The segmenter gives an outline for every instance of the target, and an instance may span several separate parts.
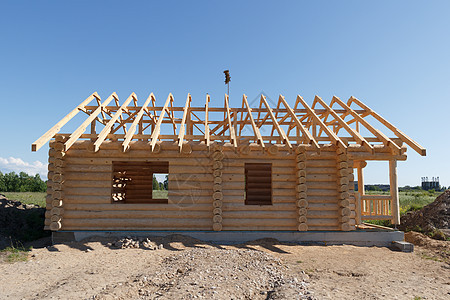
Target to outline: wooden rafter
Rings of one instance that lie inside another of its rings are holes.
[[[361,124],[368,129],[371,133],[377,137],[382,141],[384,145],[390,147],[393,151],[398,153],[401,154],[401,150],[400,147],[380,131],[372,126],[372,125],[357,113],[346,104],[338,98],[339,97],[334,96],[330,105],[331,108],[333,104],[333,103],[337,103],[346,110]]]
[[[60,131],[60,129],[76,115],[77,115],[79,111],[84,111],[86,105],[90,103],[94,98],[98,101],[102,101],[96,91],[94,93],[92,94],[82,102],[74,109],[44,134],[39,138],[32,144],[32,151],[37,151],[52,138],[56,134]]]
[[[376,119],[384,125],[389,129],[404,142],[410,146],[412,148],[419,154],[422,156],[426,156],[426,149],[416,142],[393,125],[381,116],[366,105],[354,97],[353,96],[348,100],[347,104],[350,106],[352,102],[356,104],[360,107],[368,112]]]
[[[317,142],[313,137],[311,134],[304,126],[297,117],[294,111],[293,110],[286,101],[282,95],[279,96],[279,102],[280,100],[288,111],[288,113],[296,126],[299,128],[303,135],[304,139],[307,144],[311,144],[316,150],[320,149],[320,148]]]
[[[330,115],[359,143],[364,147],[366,147],[372,153],[374,153],[374,149],[372,145],[363,137],[355,130],[348,125],[335,111],[330,108],[320,97],[316,96],[314,102],[315,103],[319,103],[326,109],[328,113],[327,116]]]
[[[156,144],[158,138],[160,134],[160,128],[163,121],[166,110],[170,102],[173,101],[173,97],[171,93],[170,93],[165,102],[163,109],[162,109],[157,122],[151,136],[150,146],[152,151],[153,151]]]
[[[64,151],[67,151],[73,144],[85,131],[88,126],[90,126],[91,122],[95,120],[98,114],[103,111],[106,106],[114,99],[118,98],[115,92],[109,96],[101,105],[97,107],[97,109],[93,111],[89,117],[72,133],[67,141],[65,142],[64,147]]]
[[[243,108],[245,104],[245,106],[247,110],[248,116],[250,119],[253,130],[258,143],[259,144],[260,144],[263,149],[265,148],[264,141],[257,126],[256,125],[254,119],[252,115],[252,110],[249,105],[247,99],[247,97],[244,93],[243,98]]]
[[[178,146],[180,154],[182,150],[183,141],[186,131],[185,125],[189,111],[189,109],[191,101],[191,96],[192,95],[188,94],[187,98],[183,111],[183,115],[182,119],[178,136]]]
[[[205,112],[205,122],[204,120],[205,132],[204,134],[205,138],[205,142],[208,148],[209,146],[210,148],[210,136],[208,120],[208,115],[209,117],[208,111],[210,99],[210,95],[208,93],[206,97]]]
[[[261,95],[261,101],[265,106],[267,108],[268,114],[271,118],[274,124],[274,126],[277,130],[282,139],[283,143],[287,145],[290,148],[292,148],[292,146],[287,136],[284,131],[281,127],[277,121],[276,117],[274,116],[273,112],[268,103],[264,95]]]
[[[225,100],[226,117],[230,134],[230,141],[233,145],[236,151],[237,147],[237,141],[236,136],[235,129],[232,125],[231,120],[231,116],[230,112],[228,95],[226,93],[224,102]]]
[[[137,114],[133,122],[125,136],[124,142],[122,144],[123,152],[127,151],[129,148],[129,144],[136,130],[136,128],[145,112],[149,103],[154,96],[152,92]],[[135,98],[133,97],[133,99],[137,99]]]
[[[94,143],[94,150],[95,152],[99,151],[101,145],[111,131],[112,127],[122,114],[123,111],[131,101],[132,99],[136,97],[135,93],[132,93],[117,111],[110,120],[107,125],[106,125],[98,136],[97,140]]]

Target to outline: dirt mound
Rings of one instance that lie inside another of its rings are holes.
[[[8,200],[4,195],[0,194],[0,250],[12,245],[17,245],[17,243],[22,243],[38,239],[47,235],[47,232],[43,231],[44,225],[45,209],[35,205],[24,204],[18,201]]]
[[[415,245],[421,247],[426,250],[428,250],[427,252],[433,255],[429,257],[437,257],[443,261],[450,262],[450,241],[442,241],[433,239],[423,234],[413,231],[405,233],[405,241],[406,241]]]
[[[436,198],[436,200],[419,210],[409,212],[401,217],[401,222],[400,229],[406,231],[412,230],[424,233],[439,239],[444,239],[445,235],[439,229],[450,229],[450,190],[448,190]]]
[[[156,298],[167,299],[191,299],[195,298],[218,299],[315,299],[306,289],[306,283],[288,274],[287,269],[278,258],[264,252],[246,249],[189,248],[179,253],[173,254],[164,259],[156,271],[138,275],[131,283],[123,283],[129,287],[124,290],[122,284],[109,286],[100,294],[96,295],[92,299],[105,299],[126,297],[152,299]]]

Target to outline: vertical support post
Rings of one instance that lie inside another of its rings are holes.
[[[390,179],[390,184],[391,206],[392,224],[399,225],[400,223],[399,201],[398,189],[397,172],[397,160],[393,159],[389,161]]]
[[[357,209],[357,216],[356,220],[357,224],[361,224],[361,217],[362,211],[367,211],[367,209],[365,201],[364,202],[363,197],[365,194],[364,183],[363,166],[363,162],[358,162],[357,170],[358,178],[358,192],[359,196],[358,199],[359,205],[359,209]]]

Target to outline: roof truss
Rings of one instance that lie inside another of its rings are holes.
[[[32,144],[32,151],[36,151],[57,134],[64,136],[64,151],[68,150],[79,139],[91,139],[94,144],[93,151],[99,151],[104,140],[118,140],[122,142],[122,151],[128,151],[133,140],[147,141],[152,151],[158,141],[175,141],[181,153],[184,143],[194,141],[200,142],[208,146],[213,142],[229,143],[236,151],[242,144],[255,143],[263,149],[270,143],[280,144],[290,149],[300,144],[308,144],[319,151],[321,144],[332,143],[345,152],[350,143],[358,145],[372,155],[376,144],[389,148],[394,155],[401,154],[401,143],[404,142],[421,155],[426,155],[425,149],[381,116],[353,96],[346,103],[334,96],[329,104],[316,95],[311,107],[298,95],[292,108],[281,94],[279,98],[276,107],[272,108],[264,95],[261,95],[258,108],[252,108],[247,99],[247,95],[243,95],[241,108],[230,108],[230,98],[225,94],[223,107],[210,107],[211,97],[207,95],[204,107],[192,107],[192,95],[188,94],[184,107],[173,106],[174,98],[170,93],[163,105],[158,107],[156,97],[152,93],[140,107],[138,97],[133,93],[121,104],[118,96],[115,92],[102,102],[98,93],[93,93],[43,135]],[[73,133],[59,133],[62,127],[81,111],[88,116]],[[365,118],[371,116],[396,137],[390,138]],[[374,136],[366,137],[361,134],[361,125]],[[243,130],[246,125],[251,127],[251,131]],[[96,131],[96,125],[101,126],[98,134]],[[224,117],[217,118],[218,111]],[[339,134],[343,129],[347,136]],[[90,125],[90,133],[85,132]],[[123,129],[123,134],[118,132]],[[266,126],[271,130],[265,130]]]

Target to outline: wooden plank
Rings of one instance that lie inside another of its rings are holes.
[[[210,99],[210,95],[208,93],[206,97],[205,112],[205,119],[204,123],[205,129],[204,137],[205,143],[207,147],[210,147],[210,130],[208,121],[209,115],[208,111]]]
[[[122,151],[125,152],[130,148],[129,144],[132,139],[135,132],[136,132],[136,128],[145,112],[148,111],[148,106],[151,100],[154,99],[154,95],[155,94],[151,93],[141,108],[138,112],[133,122],[125,136],[125,138],[122,144]]]
[[[264,104],[267,109],[268,113],[271,118],[273,122],[275,127],[282,138],[284,144],[285,144],[290,148],[292,149],[292,146],[286,134],[277,121],[276,117],[274,116],[273,112],[268,103],[265,96],[262,93],[261,96],[261,102],[264,103]]]
[[[158,118],[158,120],[153,130],[151,137],[150,146],[152,151],[153,151],[160,134],[160,128],[169,103],[173,101],[173,97],[171,93],[170,93],[166,100],[166,101],[163,108],[162,109]]]
[[[192,99],[190,94],[188,94],[185,105],[183,111],[183,115],[182,119],[178,136],[178,145],[179,151],[181,154],[183,142],[186,131],[186,122],[189,111],[190,104]]]
[[[36,151],[38,150],[46,143],[57,133],[61,130],[60,129],[76,115],[80,112],[79,111],[84,109],[87,104],[88,104],[95,98],[100,100],[100,96],[95,92],[92,94],[78,105],[78,106],[63,118],[56,124],[32,144],[32,151]]]
[[[118,98],[116,93],[113,93],[100,105],[96,108],[82,124],[70,135],[69,139],[65,142],[64,147],[64,151],[67,151],[75,142],[85,131],[87,127],[92,123],[90,122],[94,122],[97,117],[113,99],[117,99]]]
[[[294,111],[289,105],[282,95],[280,95],[279,98],[279,102],[281,101],[287,110],[287,112],[291,117],[292,120],[296,126],[296,127],[300,129],[307,144],[310,144],[317,150],[321,149],[317,142],[311,134],[304,126],[297,117]]]
[[[393,224],[398,225],[400,224],[400,210],[398,190],[397,169],[397,164],[396,160],[390,160],[389,163],[390,186],[391,206],[391,210],[393,219],[392,220]]]
[[[229,104],[229,97],[226,93],[225,96],[225,104],[226,114],[228,125],[228,126],[230,133],[230,140],[236,152],[237,149],[237,141],[236,134],[234,126],[232,126],[231,121],[230,111]]]
[[[350,106],[353,102],[355,103],[363,109],[367,111],[376,119],[388,128],[397,136],[401,139],[412,148],[419,154],[422,156],[426,156],[426,149],[406,135],[393,125],[381,116],[366,105],[356,98],[352,96],[348,101],[348,105]]]
[[[247,115],[250,119],[251,124],[256,138],[257,138],[258,143],[263,149],[265,148],[264,141],[265,140],[263,140],[258,127],[257,127],[252,114],[252,110],[249,105],[247,99],[247,97],[244,93],[243,98],[243,106],[244,108],[244,103],[247,110]]]

